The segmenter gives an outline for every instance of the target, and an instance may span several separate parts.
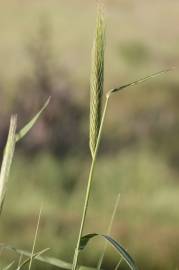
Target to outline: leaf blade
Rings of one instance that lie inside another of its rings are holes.
[[[135,86],[148,80],[159,76],[168,72],[172,71],[175,68],[171,68],[163,70],[162,70],[158,72],[151,74],[150,75],[134,81],[130,83],[122,85],[122,86],[115,88],[112,89],[106,94],[109,95],[119,91],[124,90],[126,88],[133,86]]]
[[[22,128],[16,135],[16,142],[20,141],[30,130],[35,124],[41,115],[47,107],[50,101],[51,97],[49,97],[43,106],[37,114]]]
[[[33,254],[33,255],[20,264],[16,270],[20,270],[21,269],[28,263],[30,263],[31,260],[36,258],[44,253],[50,249],[48,248],[47,248],[43,250]]]
[[[137,267],[135,262],[131,256],[129,254],[124,248],[124,247],[111,237],[107,235],[98,234],[96,233],[91,233],[93,234],[88,234],[82,237],[81,239],[80,246],[79,250],[82,251],[86,246],[91,239],[97,236],[99,236],[103,238],[107,241],[115,248],[131,269],[132,270],[138,270],[138,267]]]
[[[109,236],[105,235],[103,235],[104,238],[109,241],[110,244],[118,250],[123,258],[132,270],[133,269],[137,270],[138,269],[135,263],[135,262],[128,252],[126,251],[122,245],[121,245],[115,240]]]
[[[34,259],[44,263],[46,263],[50,265],[54,266],[61,269],[71,270],[72,268],[72,264],[57,258],[46,256],[42,256],[39,253],[37,257],[37,252],[36,255],[34,258]],[[0,243],[0,249],[3,249],[11,251],[21,255],[25,256],[29,258],[31,257],[31,252],[16,248],[10,245],[7,245]],[[92,267],[83,266],[85,265],[81,265],[77,268],[79,269],[81,268],[87,270],[87,269],[94,270],[96,269]]]
[[[8,136],[4,152],[3,157],[0,174],[0,214],[1,214],[5,197],[6,193],[9,175],[12,162],[14,154],[15,146],[15,142],[16,142],[15,138],[17,123],[17,117],[14,115],[12,115],[10,120],[10,124]]]

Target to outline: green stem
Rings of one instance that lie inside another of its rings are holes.
[[[102,131],[106,113],[109,99],[110,95],[110,93],[106,95],[106,99],[103,111],[100,127],[97,140],[94,154],[92,160],[89,174],[87,187],[86,192],[85,200],[84,205],[81,222],[79,234],[77,243],[74,255],[73,261],[72,270],[76,270],[77,268],[78,259],[79,253],[80,242],[83,232],[85,222],[88,206],[91,189],[93,177],[94,170],[96,159],[97,154],[99,147],[99,143],[100,145]]]
[[[121,265],[122,259],[122,257],[117,264],[114,270],[118,270],[120,265]]]
[[[116,199],[114,207],[110,221],[107,231],[107,235],[110,235],[111,233],[112,228],[114,221],[117,211],[119,205],[120,195],[121,194],[118,194]],[[97,270],[100,270],[102,265],[103,260],[105,255],[105,253],[107,249],[107,242],[105,242],[105,243],[102,254],[101,255],[99,259],[99,261],[97,266]]]

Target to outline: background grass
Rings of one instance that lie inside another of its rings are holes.
[[[1,138],[1,149],[4,143],[10,111],[18,111],[20,124],[26,121],[42,104],[47,95],[52,94],[52,102],[43,118],[24,142],[20,143],[13,166],[6,203],[0,228],[1,242],[10,243],[18,247],[31,249],[39,209],[42,201],[44,206],[37,245],[37,249],[51,247],[50,254],[71,260],[78,231],[84,190],[88,173],[90,155],[88,151],[87,125],[89,87],[90,57],[95,21],[95,1],[24,1],[16,0],[12,1],[2,0],[0,12],[0,30],[1,34],[0,53],[0,113],[3,120],[0,124]],[[177,70],[171,74],[120,94],[111,100],[108,117],[105,126],[104,136],[95,175],[95,184],[93,189],[86,231],[106,232],[109,219],[117,193],[121,193],[119,212],[114,225],[113,234],[128,250],[136,259],[141,269],[175,269],[179,263],[178,255],[179,245],[178,184],[179,145],[178,141],[179,123],[178,89],[179,85]],[[107,24],[107,41],[105,69],[105,89],[109,89],[164,68],[178,64],[178,53],[179,41],[178,26],[179,5],[178,1],[161,1],[111,0],[106,2]],[[81,257],[81,261],[96,265],[102,243],[92,243]],[[104,264],[110,268],[118,258],[109,248]],[[12,254],[1,254],[1,264],[12,259]],[[38,264],[33,268],[44,269],[44,264]],[[38,58],[38,49],[42,52],[42,57]]]

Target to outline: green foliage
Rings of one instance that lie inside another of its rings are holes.
[[[43,254],[44,253],[50,249],[48,248],[43,250],[32,255],[31,252],[26,251],[15,248],[15,247],[3,245],[0,245],[1,249],[6,249],[14,252],[20,255],[25,255],[23,256],[29,257],[22,263],[21,263],[17,269],[18,270],[19,270],[24,266],[30,262],[32,256],[33,259],[34,259],[47,264],[50,265],[57,267],[57,268],[70,270],[72,267],[72,265],[71,264],[56,258],[46,256],[42,256]],[[83,266],[79,266],[79,269],[89,269],[94,270],[94,268],[87,267]]]
[[[4,201],[6,193],[9,175],[10,170],[14,153],[15,147],[16,142],[22,139],[30,130],[36,122],[40,116],[41,114],[47,106],[49,102],[49,98],[42,108],[26,126],[20,130],[18,134],[16,134],[17,118],[16,116],[12,116],[11,118],[9,132],[6,145],[5,148],[1,167],[0,176],[0,214],[1,214]]]
[[[81,221],[79,233],[73,258],[73,263],[71,264],[59,259],[48,257],[42,257],[41,255],[45,250],[34,254],[34,250],[36,241],[37,231],[36,232],[34,240],[33,248],[31,253],[8,246],[1,245],[2,249],[9,249],[29,257],[28,259],[21,263],[17,269],[20,269],[29,262],[29,270],[31,267],[32,260],[35,259],[60,268],[76,270],[77,269],[90,269],[90,267],[82,266],[78,263],[80,251],[84,249],[89,241],[91,239],[97,236],[100,236],[110,243],[113,248],[118,251],[123,259],[132,270],[136,270],[138,269],[133,259],[125,249],[118,242],[108,235],[92,233],[85,235],[83,235],[89,209],[89,201],[92,189],[92,185],[94,181],[94,174],[99,147],[101,140],[104,122],[106,117],[109,101],[112,95],[131,86],[135,86],[149,79],[170,71],[172,69],[169,69],[156,73],[130,83],[125,84],[117,88],[113,88],[107,92],[103,111],[102,108],[103,86],[104,80],[104,31],[104,21],[101,9],[98,10],[96,32],[93,49],[91,79],[90,100],[90,130],[89,134],[90,140],[90,147],[92,158],[91,162],[83,207],[83,211]],[[48,100],[37,114],[17,135],[16,132],[16,120],[10,126],[9,134],[4,154],[1,171],[0,180],[2,193],[1,200],[1,209],[3,203],[7,187],[8,178],[15,147],[15,143],[24,137],[29,131],[38,119],[50,101]],[[38,220],[37,229],[39,225],[39,221]],[[99,196],[100,190],[99,191],[97,195]],[[104,211],[106,215],[106,209]]]
[[[145,77],[135,81],[121,86],[113,89],[108,92],[107,94],[108,96],[114,93],[125,89],[126,88],[133,86],[135,86],[148,80],[152,78],[154,78],[163,74],[164,73],[165,75],[165,73],[170,71],[174,69],[172,68],[164,70],[158,72]]]
[[[18,270],[22,269],[25,265],[29,264],[29,268],[31,268],[31,263],[33,259],[37,258],[48,250],[48,249],[49,248],[45,249],[39,252],[32,254],[31,252],[29,258],[25,260],[21,263],[19,264],[16,270]],[[22,256],[22,253],[19,255]]]
[[[4,201],[6,193],[8,181],[9,174],[13,157],[15,148],[15,142],[16,130],[17,120],[16,116],[12,116],[11,118],[9,132],[6,144],[1,167],[0,176],[0,214],[1,214]]]
[[[167,161],[155,153],[146,144],[130,149],[126,149],[113,156],[101,156],[98,160],[98,165],[94,177],[99,180],[94,182],[90,203],[88,218],[87,230],[106,233],[106,226],[110,219],[114,201],[117,194],[120,190],[121,195],[119,211],[117,215],[113,226],[112,235],[122,243],[135,255],[135,259],[143,269],[151,270],[161,268],[168,269],[172,262],[179,262],[174,250],[179,250],[178,238],[178,232],[177,227],[179,226],[178,207],[179,200],[178,195],[179,186],[177,181],[178,175],[167,165]],[[66,191],[61,182],[65,182],[66,176],[74,171],[71,167],[74,162],[73,158],[59,162],[52,156],[47,154],[41,155],[29,162],[26,156],[22,156],[17,153],[12,172],[11,180],[9,184],[8,197],[5,210],[6,215],[3,215],[0,230],[2,241],[29,250],[32,242],[38,209],[43,200],[44,208],[38,241],[37,251],[47,247],[51,247],[51,257],[63,258],[67,261],[72,257],[80,213],[79,209],[83,197],[84,179],[89,161],[76,158],[75,166],[82,169],[76,180],[76,188],[67,196]],[[80,260],[83,265],[95,265],[103,249],[103,242],[97,239],[87,247],[86,252],[81,253]],[[114,252],[109,247],[104,257],[104,267],[111,266],[117,259]],[[44,264],[34,262],[33,269],[46,269]],[[162,259],[158,258],[158,249],[166,256]],[[21,200],[16,200],[19,193],[21,194]],[[145,242],[135,240],[146,238]],[[11,253],[7,260],[12,261]],[[151,257],[155,267],[151,266]],[[109,196],[104,196],[107,190]],[[34,170],[37,174],[34,178]],[[156,246],[153,250],[151,245]]]
[[[43,112],[47,107],[50,101],[50,98],[48,98],[48,99],[45,103],[44,105],[38,113],[33,117],[31,121],[26,124],[16,135],[16,142],[18,142],[20,140],[27,134],[37,121]]]
[[[80,242],[80,246],[79,249],[82,250],[83,250],[91,239],[97,236],[101,236],[102,237],[112,245],[114,249],[116,249],[122,257],[127,263],[132,270],[136,270],[138,269],[133,259],[132,258],[124,248],[115,240],[109,236],[107,235],[102,235],[95,233],[91,234],[88,234],[82,237]]]

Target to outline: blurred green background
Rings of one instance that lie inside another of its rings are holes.
[[[96,5],[95,1],[34,0],[1,0],[0,15],[0,31],[1,35],[0,50],[0,143],[1,157],[6,139],[11,113],[18,113],[19,128],[37,112],[50,94],[52,98],[51,103],[41,119],[24,141],[18,144],[11,174],[6,202],[0,225],[0,242],[11,244],[22,249],[31,250],[40,207],[43,202],[43,210],[36,249],[50,248],[50,255],[71,261],[78,232],[90,161],[88,145],[89,82],[92,41],[95,25]],[[111,99],[95,174],[95,178],[85,232],[106,232],[117,194],[121,194],[119,208],[113,227],[112,236],[121,242],[136,260],[140,269],[161,270],[177,269],[179,265],[179,180],[179,86],[178,71],[176,70],[159,78],[147,82],[139,86],[120,93]],[[179,7],[179,0],[105,0],[107,33],[105,68],[105,89],[107,90],[168,67],[177,66],[179,61],[179,33],[178,29]],[[104,243],[96,240],[81,254],[80,263],[96,265]],[[106,254],[103,267],[111,270],[119,258],[110,247]],[[3,251],[0,255],[1,267],[14,258],[14,254]],[[53,269],[42,263],[33,263],[33,269]],[[129,269],[122,262],[121,269]]]

